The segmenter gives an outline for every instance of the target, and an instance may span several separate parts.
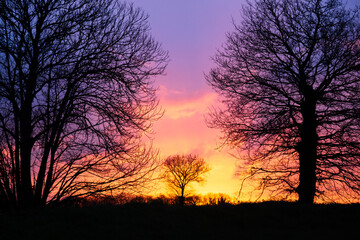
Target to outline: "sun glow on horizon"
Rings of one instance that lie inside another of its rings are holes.
[[[209,112],[209,107],[218,105],[218,98],[217,94],[211,91],[202,91],[190,94],[186,91],[182,91],[169,89],[165,86],[160,86],[158,94],[160,100],[160,104],[165,111],[164,115],[161,119],[154,123],[154,137],[153,146],[160,151],[160,157],[163,159],[170,155],[181,154],[196,154],[203,158],[209,164],[211,171],[205,175],[206,182],[199,184],[193,182],[192,187],[194,194],[223,193],[233,196],[238,193],[240,186],[240,180],[235,177],[236,165],[236,159],[232,156],[224,149],[218,150],[220,133],[217,129],[211,129],[206,126],[205,117]],[[167,189],[161,186],[160,193],[166,193]]]

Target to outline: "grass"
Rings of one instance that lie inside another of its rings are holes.
[[[115,206],[65,207],[51,208],[27,211],[8,211],[0,213],[0,239],[134,239],[242,239],[344,239],[357,237],[360,224],[360,205],[326,205],[304,206],[292,203],[272,202],[271,203],[247,204],[216,206],[190,206],[186,207],[148,204],[131,204]]]

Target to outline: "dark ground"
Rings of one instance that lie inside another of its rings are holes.
[[[187,207],[159,205],[133,204],[118,206],[63,207],[26,211],[0,211],[0,240],[11,239],[160,239],[217,239],[221,240],[232,239],[301,239],[306,240],[317,239],[358,239],[360,230],[360,205],[326,205],[302,206],[292,203],[273,203],[248,204],[217,206],[187,206]]]

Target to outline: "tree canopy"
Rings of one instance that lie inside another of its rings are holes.
[[[209,171],[210,169],[207,163],[201,158],[196,155],[189,154],[187,155],[175,155],[167,157],[163,163],[164,167],[164,178],[170,187],[180,199],[180,204],[184,204],[186,193],[185,191],[189,184],[193,182],[202,182],[205,180],[203,175]]]
[[[223,98],[224,108],[213,111],[208,126],[222,129],[224,142],[238,149],[240,154],[242,170],[247,175],[244,179],[252,178],[260,183],[260,188],[285,197],[296,195],[301,202],[312,203],[315,197],[341,201],[347,198],[358,198],[360,189],[360,28],[359,10],[348,10],[340,0],[255,0],[243,8],[241,24],[234,23],[234,31],[227,35],[227,41],[214,58],[216,65],[207,76],[207,81]]]
[[[5,204],[26,205],[41,205],[68,197],[137,188],[148,180],[157,163],[156,153],[141,143],[142,133],[149,131],[154,120],[161,116],[156,99],[151,77],[163,73],[168,61],[168,55],[151,36],[146,13],[132,5],[114,0],[0,0],[0,202]]]

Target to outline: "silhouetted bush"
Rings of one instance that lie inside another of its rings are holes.
[[[223,194],[222,193],[216,194],[210,194],[212,193],[205,195],[203,202],[203,204],[208,205],[223,205],[230,204],[234,203],[234,202],[229,195]]]

